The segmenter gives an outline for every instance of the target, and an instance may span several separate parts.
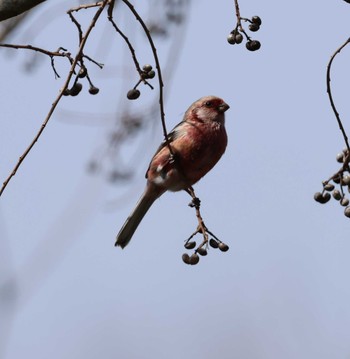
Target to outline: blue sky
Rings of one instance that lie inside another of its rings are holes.
[[[88,48],[96,60],[107,63],[103,71],[90,66],[93,81],[101,90],[97,97],[84,92],[75,98],[64,98],[42,137],[7,188],[0,201],[0,281],[12,280],[0,298],[2,357],[12,359],[27,357],[44,358],[178,358],[237,358],[244,359],[287,358],[350,358],[350,345],[348,340],[350,291],[348,283],[350,243],[349,221],[335,200],[322,207],[313,201],[313,194],[321,189],[321,182],[337,170],[336,155],[344,146],[326,95],[325,70],[330,56],[349,36],[348,14],[350,5],[344,2],[240,2],[242,16],[260,15],[264,24],[256,35],[263,45],[255,54],[245,50],[244,45],[230,46],[225,39],[236,23],[232,1],[220,1],[215,6],[195,1],[190,6],[185,32],[169,29],[177,41],[157,39],[161,64],[175,68],[165,82],[166,118],[169,129],[180,121],[187,107],[201,96],[212,94],[222,97],[231,107],[226,116],[229,144],[221,162],[194,188],[202,201],[202,213],[210,230],[231,247],[225,254],[213,250],[194,267],[182,264],[183,242],[196,228],[196,218],[186,193],[165,194],[154,205],[141,224],[130,245],[123,251],[114,247],[115,236],[142,192],[145,184],[144,174],[149,160],[162,138],[158,115],[148,116],[147,123],[139,134],[131,137],[108,162],[104,157],[103,170],[90,176],[85,169],[91,159],[105,154],[106,143],[123,113],[140,114],[153,101],[157,101],[157,92],[144,87],[139,101],[129,103],[124,94],[138,79],[120,40],[102,20]],[[29,53],[2,51],[0,95],[2,105],[0,178],[4,179],[39,127],[64,81],[65,62],[56,60],[61,79],[55,81],[48,58],[41,58],[35,73],[27,74],[22,69]],[[73,2],[66,1],[64,7],[48,3],[42,6],[16,35],[12,42],[33,44],[54,49],[60,46],[75,47],[74,26],[63,13]],[[346,127],[349,112],[348,89],[349,78],[348,61],[350,49],[346,48],[333,64],[332,81],[335,100]],[[138,47],[142,64],[152,61],[140,29],[124,9],[119,12],[121,23]],[[112,182],[107,179],[115,159],[115,168],[134,171],[133,181]],[[34,39],[30,30],[45,17],[52,20]],[[170,43],[177,45],[175,60],[169,62]]]

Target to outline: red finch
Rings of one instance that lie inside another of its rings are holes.
[[[227,136],[225,128],[225,112],[230,107],[221,99],[213,95],[201,98],[192,104],[186,112],[182,121],[169,133],[168,138],[173,154],[172,156],[166,141],[162,142],[152,159],[146,173],[147,183],[145,190],[132,213],[127,219],[117,236],[115,245],[123,248],[128,244],[141,221],[155,200],[168,190],[173,191],[185,190],[197,182],[214,167],[225,151],[227,143]]]

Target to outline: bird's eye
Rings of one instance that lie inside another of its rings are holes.
[[[205,106],[207,107],[211,107],[212,106],[212,102],[211,101],[207,101],[206,103],[205,101]]]

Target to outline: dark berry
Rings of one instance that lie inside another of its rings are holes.
[[[155,71],[152,70],[147,73],[147,78],[151,79],[155,77]]]
[[[324,202],[324,203],[328,202],[331,198],[331,195],[327,192],[323,194]]]
[[[326,203],[330,200],[331,196],[328,192],[327,192],[323,194],[319,192],[317,192],[316,194],[315,192],[314,198],[316,202],[317,200],[317,202],[322,204]]]
[[[256,24],[260,26],[262,23],[261,18],[258,16],[253,16],[251,20],[254,24]]]
[[[82,88],[83,87],[81,83],[77,82],[76,82],[70,90],[70,95],[72,96],[76,96],[81,92]]]
[[[200,257],[199,259],[199,256],[195,253],[191,255],[190,258],[190,264],[192,265],[196,265],[199,261]]]
[[[344,211],[344,215],[349,218],[350,218],[350,206],[349,206],[347,207],[346,207]]]
[[[337,184],[340,184],[341,178],[341,177],[342,176],[338,175],[333,178],[333,182]]]
[[[322,202],[322,199],[323,197],[321,192],[316,192],[314,195],[314,200],[320,203]]]
[[[79,78],[83,78],[86,77],[87,73],[87,69],[85,67],[81,67],[79,71],[78,76]]]
[[[342,163],[343,163],[344,159],[344,154],[342,153],[338,153],[340,154],[337,154],[336,158],[337,162]]]
[[[224,252],[228,251],[229,250],[229,246],[226,244],[222,242],[220,243],[219,244],[219,249]]]
[[[145,64],[147,65],[144,65],[142,69],[147,73],[151,71],[152,70],[152,66],[149,64]]]
[[[93,95],[94,95],[98,94],[99,90],[100,89],[94,86],[91,86],[89,89],[89,93]]]
[[[210,246],[213,248],[218,248],[219,244],[218,243],[215,239],[211,238],[209,242]]]
[[[196,246],[196,242],[192,241],[193,242],[188,242],[184,245],[186,249],[192,249]]]
[[[334,190],[332,194],[334,199],[336,200],[340,200],[342,198],[341,194],[339,190]]]
[[[235,40],[237,44],[239,44],[243,41],[243,37],[242,34],[238,33],[235,35]]]
[[[182,256],[182,258],[183,262],[187,264],[191,264],[190,261],[190,256],[186,253],[185,252]]]
[[[246,43],[246,48],[250,51],[255,51],[259,49],[260,49],[261,45],[259,41],[257,40],[251,40]]]
[[[228,43],[232,45],[236,43],[235,35],[231,33],[231,34],[228,35],[227,39]]]
[[[260,26],[258,24],[254,23],[253,23],[249,25],[249,30],[253,32],[255,32],[259,30],[260,28]]]
[[[197,249],[197,253],[201,255],[202,256],[206,256],[207,254],[207,250],[205,248],[201,247]]]
[[[344,197],[340,200],[340,204],[345,207],[349,205],[349,199]]]
[[[133,89],[129,90],[127,94],[127,98],[130,100],[134,100],[138,98],[140,95],[140,91],[137,89]]]
[[[328,183],[324,185],[324,189],[327,191],[332,191],[334,189],[334,185],[330,183]]]
[[[349,185],[350,183],[350,176],[348,175],[347,175],[343,177],[341,182],[343,186],[344,185]]]

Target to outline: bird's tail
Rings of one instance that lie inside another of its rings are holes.
[[[157,193],[159,191],[153,191],[148,187],[137,203],[135,208],[131,214],[127,219],[118,234],[116,240],[115,246],[119,246],[123,249],[128,244],[137,228],[145,215],[153,203],[163,192]]]

